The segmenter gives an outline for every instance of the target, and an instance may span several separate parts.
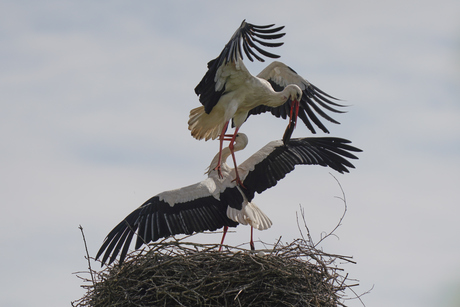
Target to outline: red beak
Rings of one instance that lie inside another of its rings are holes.
[[[283,136],[283,143],[286,145],[289,141],[296,125],[298,115],[299,107],[299,103],[297,100],[293,100],[291,105],[290,116],[289,124],[288,125]]]
[[[292,104],[291,105],[290,116],[290,120],[289,125],[293,124],[294,126],[295,127],[297,120],[299,109],[299,103],[297,100],[293,100]]]

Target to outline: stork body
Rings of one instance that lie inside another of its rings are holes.
[[[223,178],[219,177],[215,168],[219,158],[218,154],[213,158],[208,171],[208,178],[198,183],[178,189],[161,193],[151,198],[121,221],[107,236],[97,254],[96,259],[103,254],[102,263],[114,261],[120,252],[120,264],[124,260],[133,237],[137,233],[135,249],[147,243],[178,234],[189,234],[208,230],[213,231],[223,227],[235,227],[240,223],[262,230],[271,227],[271,221],[252,201],[256,192],[260,193],[272,187],[297,165],[305,164],[327,166],[341,173],[349,172],[348,168],[355,168],[347,159],[357,159],[352,153],[360,150],[350,145],[348,140],[337,138],[303,138],[290,140],[285,146],[281,140],[270,142],[240,165],[239,170],[245,188],[238,186],[233,180],[236,171],[224,162],[231,153],[228,147],[224,148],[222,153],[223,161],[221,170]],[[247,145],[247,137],[240,132],[235,139],[235,150],[242,150]]]
[[[273,62],[257,76],[252,76],[243,63],[243,51],[252,62],[254,57],[261,62],[265,60],[255,52],[271,58],[278,58],[279,56],[268,52],[257,46],[255,42],[268,47],[276,47],[284,44],[267,41],[282,37],[285,33],[277,33],[285,27],[272,28],[274,25],[258,26],[244,22],[239,27],[218,57],[208,63],[208,71],[195,89],[202,106],[191,110],[188,123],[193,137],[206,140],[220,138],[220,152],[230,120],[232,120],[235,130],[230,139],[230,149],[235,161],[232,145],[233,141],[241,126],[251,114],[257,114],[269,111],[275,116],[286,118],[289,113],[290,119],[283,141],[289,141],[298,115],[314,134],[315,130],[310,120],[325,132],[329,132],[311,109],[331,122],[338,123],[324,112],[321,107],[334,112],[341,112],[331,106],[343,106],[329,100],[334,98],[323,92],[298,75],[291,69],[280,62]],[[237,183],[242,182],[236,172]],[[216,168],[219,172],[220,162]]]
[[[230,76],[225,84],[226,91],[217,102],[209,113],[206,113],[204,105],[191,110],[189,120],[189,129],[195,138],[208,140],[219,138],[231,119],[234,125],[237,130],[245,122],[251,112],[255,114],[252,110],[262,105],[271,109],[281,106],[289,100],[293,101],[300,100],[302,93],[300,87],[294,84],[287,85],[282,91],[276,92],[267,80],[257,77],[251,75],[241,61],[241,67],[237,71],[231,64],[222,68],[223,75]]]

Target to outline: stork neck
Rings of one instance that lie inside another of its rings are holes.
[[[246,135],[243,133],[239,133],[235,141],[233,151],[236,152],[242,150],[246,147],[248,143],[248,139]],[[229,156],[231,155],[231,151],[229,147],[226,147],[222,149],[221,158],[221,166],[223,166],[227,167],[226,161]],[[219,160],[219,154],[216,154],[212,161],[210,165],[207,173],[209,174],[217,165]]]
[[[274,91],[273,95],[270,96],[270,99],[267,100],[265,104],[270,107],[277,107],[284,104],[287,101],[290,94],[290,89],[286,88],[285,87],[282,91],[278,92]]]
[[[231,155],[231,151],[230,151],[229,147],[225,147],[224,149],[223,147],[222,153],[221,164],[227,163],[226,162],[227,158]],[[208,172],[212,171],[217,165],[218,163],[219,157],[219,153],[217,153],[213,159],[208,169]]]
[[[266,105],[272,107],[277,107],[283,105],[290,98],[288,97],[296,96],[296,94],[302,94],[302,91],[299,86],[298,86],[294,84],[288,84],[282,91],[278,92],[274,91],[273,95],[271,95],[271,99],[267,101]]]

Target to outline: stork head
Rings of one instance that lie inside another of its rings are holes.
[[[290,99],[293,102],[299,102],[302,96],[302,92],[303,93],[299,86],[298,86],[294,84],[289,84],[291,85],[286,86],[285,90],[284,90],[286,95],[286,99]]]
[[[234,147],[234,151],[238,151],[243,149],[247,146],[248,142],[248,136],[243,133],[238,132],[238,133],[235,138]]]

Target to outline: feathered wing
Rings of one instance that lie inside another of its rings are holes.
[[[127,253],[134,234],[137,234],[135,249],[138,249],[141,245],[174,235],[181,234],[190,234],[207,230],[212,231],[223,227],[223,226],[236,227],[238,223],[228,218],[226,213],[228,205],[241,208],[243,198],[240,192],[239,192],[236,187],[227,189],[220,194],[220,198],[218,199],[211,195],[201,197],[181,203],[177,203],[172,206],[162,199],[161,194],[153,197],[131,213],[110,232],[105,239],[96,256],[96,260],[104,253],[102,260],[103,265],[108,259],[108,264],[114,261],[120,252],[120,263],[122,263]]]
[[[324,92],[297,74],[294,70],[283,63],[274,61],[263,70],[257,77],[267,80],[272,86],[275,91],[282,91],[288,84],[297,84],[303,91],[298,115],[307,127],[312,133],[316,133],[313,123],[324,132],[329,134],[328,130],[320,120],[317,115],[335,124],[340,123],[328,115],[325,110],[337,113],[345,113],[335,108],[345,106],[332,101],[337,99]],[[278,107],[270,107],[262,105],[255,108],[250,111],[248,116],[258,114],[265,112],[270,112],[275,116],[285,119],[290,115],[291,103],[289,99],[285,104]]]
[[[225,77],[220,75],[223,66],[228,65],[234,65],[238,70],[240,66],[245,69],[242,61],[243,57],[243,52],[251,62],[254,58],[264,63],[264,59],[260,55],[272,58],[278,58],[278,55],[270,53],[258,46],[259,44],[265,47],[277,47],[282,45],[282,42],[273,42],[269,41],[283,37],[286,33],[277,33],[284,28],[284,26],[273,28],[274,24],[262,26],[254,25],[243,21],[224,48],[219,56],[208,63],[208,70],[202,80],[195,88],[195,92],[199,97],[200,101],[204,107],[205,112],[209,114],[226,90],[225,83]]]
[[[281,140],[271,142],[244,162],[239,165],[239,174],[245,188],[240,189],[244,192],[249,202],[253,199],[255,192],[260,193],[276,185],[278,181],[285,177],[285,175],[293,170],[296,165],[318,165],[332,168],[340,173],[349,172],[348,168],[355,168],[347,159],[358,159],[352,152],[361,152],[361,150],[350,145],[351,142],[345,139],[332,137],[320,137],[318,138],[303,138],[291,139],[285,146]]]

